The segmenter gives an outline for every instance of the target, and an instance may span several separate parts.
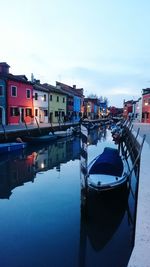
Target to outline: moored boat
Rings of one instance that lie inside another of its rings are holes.
[[[89,164],[88,169],[88,184],[89,188],[93,189],[98,191],[109,190],[119,187],[123,185],[127,182],[128,178],[128,174],[125,169],[122,158],[119,154],[119,153],[118,149],[113,148],[109,147],[105,147],[103,153],[99,155]]]
[[[7,143],[4,143],[0,144],[0,154],[12,152],[20,149],[24,149],[27,145],[27,143],[23,142],[11,142]]]
[[[48,134],[50,135],[36,136],[32,136],[28,135],[30,136],[25,136],[24,139],[25,141],[31,144],[34,144],[45,143],[57,140],[57,136],[53,134]]]

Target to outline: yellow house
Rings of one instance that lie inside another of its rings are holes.
[[[66,114],[67,96],[61,89],[57,88],[56,87],[51,85],[47,85],[47,86],[49,89],[49,104],[48,102],[49,108],[49,122],[52,123],[60,123],[64,122],[64,117]]]

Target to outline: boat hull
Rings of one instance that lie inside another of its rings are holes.
[[[13,143],[8,143],[0,144],[0,154],[12,152],[17,150],[24,149],[27,145],[27,143],[22,142],[24,143],[11,142]]]

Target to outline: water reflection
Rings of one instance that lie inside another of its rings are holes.
[[[0,165],[1,169],[0,186],[0,198],[5,198],[9,199],[11,195],[14,188],[21,186],[30,181],[33,183],[37,173],[47,171],[55,167],[59,173],[61,169],[61,165],[71,160],[80,159],[80,140],[77,136],[76,138],[64,139],[49,145],[33,147],[28,148],[22,152],[13,153],[4,157],[1,157]]]
[[[61,140],[57,143],[45,146],[30,147],[22,153],[8,155],[0,159],[1,174],[0,181],[0,198],[10,198],[10,201],[0,201],[1,211],[0,223],[1,235],[0,247],[1,251],[0,261],[3,267],[12,266],[20,266],[24,267],[29,266],[43,267],[47,266],[64,267],[113,267],[125,267],[129,258],[133,244],[136,201],[133,197],[137,187],[136,179],[132,180],[131,186],[133,189],[131,194],[130,188],[116,195],[94,195],[86,189],[86,170],[89,159],[102,151],[104,146],[109,145],[111,140],[109,131],[105,128],[91,131],[87,138],[88,148],[82,144],[80,138]],[[22,185],[26,186],[15,191],[13,189]],[[61,174],[62,179],[57,179],[58,173]],[[35,182],[34,186],[28,182]],[[13,193],[13,197],[9,197]]]
[[[98,141],[104,141],[107,136],[107,130],[103,129],[98,132],[100,137],[96,142],[92,135],[88,135],[87,139],[83,138],[81,144],[81,153],[80,162],[81,176],[80,174],[81,182],[81,206],[80,229],[80,237],[79,260],[79,266],[82,267],[94,266],[113,267],[111,266],[123,267],[127,266],[128,261],[134,244],[136,205],[137,194],[135,197],[133,202],[133,193],[132,189],[133,185],[137,189],[137,177],[134,172],[131,178],[131,183],[120,190],[116,190],[111,192],[93,192],[88,188],[87,179],[87,170],[89,153],[88,151],[90,145],[96,145]]]

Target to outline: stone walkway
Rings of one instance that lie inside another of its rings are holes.
[[[138,205],[137,208],[136,230],[135,235],[135,245],[128,264],[128,267],[150,267],[150,124],[134,123],[134,127],[133,128],[136,132],[139,127],[140,129],[140,133],[139,142],[141,142],[141,138],[145,133],[146,135],[146,140],[144,144],[141,156],[140,172],[139,179]]]

